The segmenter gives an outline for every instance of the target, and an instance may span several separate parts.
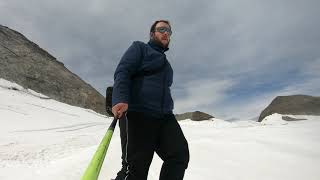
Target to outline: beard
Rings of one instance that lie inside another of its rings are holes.
[[[153,36],[152,39],[155,43],[163,47],[164,48],[168,48],[168,47],[170,43],[170,39],[168,39],[168,43],[167,44],[163,44],[161,41],[161,39],[156,36]]]

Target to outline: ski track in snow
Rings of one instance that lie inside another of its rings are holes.
[[[72,116],[79,117],[79,115],[75,114],[68,113],[54,109],[46,107],[43,106],[30,103],[25,103],[27,104],[38,107],[49,110],[59,113],[60,113]]]
[[[106,123],[96,122],[98,123],[86,123],[78,124],[67,126],[51,128],[41,129],[26,130],[22,130],[12,131],[13,132],[31,132],[46,131],[50,131],[54,130],[56,132],[61,132],[74,131],[91,127],[98,126],[106,126]]]
[[[291,122],[283,121],[278,113],[267,117],[262,123],[250,121],[239,121],[229,122],[219,119],[213,119],[209,121],[196,122],[188,120],[179,122],[188,141],[190,150],[190,163],[185,175],[185,180],[202,180],[206,179],[233,180],[299,180],[303,179],[318,180],[320,176],[319,168],[320,164],[320,116],[294,116],[294,117],[309,120]],[[110,124],[112,119],[91,110],[71,106],[49,99],[42,99],[33,95],[42,96],[35,92],[29,91],[34,95],[26,94],[21,86],[0,79],[0,180],[15,180],[19,179],[28,180],[76,180],[80,179]],[[121,167],[121,151],[119,131],[117,126],[112,139],[100,175],[99,180],[114,178]],[[158,180],[162,162],[155,153],[149,172],[148,180]]]

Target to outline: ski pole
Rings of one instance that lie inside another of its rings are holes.
[[[95,153],[83,176],[81,180],[97,180],[98,177],[104,160],[113,134],[117,122],[117,118],[115,116],[114,118],[106,133],[98,147],[98,148]]]

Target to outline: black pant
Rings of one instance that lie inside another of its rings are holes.
[[[173,114],[165,115],[161,117],[153,117],[144,113],[138,112],[126,112],[128,113],[119,120],[120,131],[122,151],[122,169],[118,172],[116,180],[147,180],[148,172],[155,151],[163,161],[160,176],[160,180],[183,180],[185,169],[187,168],[189,160],[189,151],[187,142],[179,125]]]

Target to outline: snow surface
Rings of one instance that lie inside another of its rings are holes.
[[[308,120],[303,121],[283,121],[281,114],[274,114],[267,117],[260,123],[246,120],[230,122],[219,119],[212,119],[208,121],[197,122],[189,120],[180,121],[180,124],[189,143],[190,153],[190,163],[185,175],[185,180],[299,180],[303,179],[314,180],[320,180],[320,116],[289,116]],[[0,180],[79,180],[107,129],[112,119],[96,113],[90,110],[64,104],[53,100],[31,90],[27,90],[16,84],[0,79]],[[121,165],[121,155],[119,129],[116,127],[99,179],[107,180],[115,176]],[[161,160],[155,155],[149,173],[148,180],[157,180],[161,166]]]

